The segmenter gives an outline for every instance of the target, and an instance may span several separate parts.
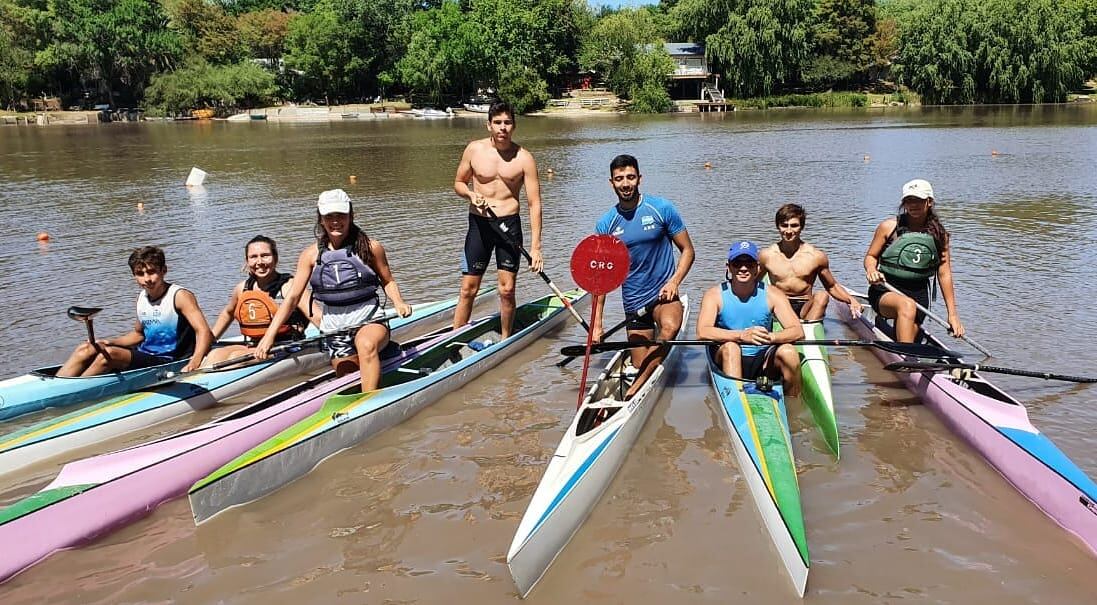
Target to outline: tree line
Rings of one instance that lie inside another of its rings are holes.
[[[704,42],[709,63],[730,96],[745,97],[857,88],[885,80],[910,87],[928,103],[1060,102],[1097,72],[1097,0],[665,0],[637,9],[594,8],[585,0],[0,0],[0,105],[15,109],[34,97],[60,96],[66,106],[99,103],[176,113],[199,107],[248,107],[283,100],[341,103],[401,94],[426,103],[450,103],[488,87],[523,111],[538,108],[582,74],[590,74],[640,111],[664,111],[671,105],[666,86],[675,67],[662,42]]]

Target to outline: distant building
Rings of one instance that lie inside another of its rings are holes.
[[[675,100],[724,101],[723,96],[719,89],[719,75],[709,71],[703,43],[687,42],[683,43],[667,42],[665,47],[675,65],[675,70],[672,75],[669,90],[671,98]]]

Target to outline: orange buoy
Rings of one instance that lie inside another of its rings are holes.
[[[866,153],[863,157],[863,158],[865,162],[869,162],[870,160],[870,156],[867,154]]]
[[[357,183],[358,177],[355,175],[350,175],[349,178],[349,182],[353,184]]]
[[[554,174],[554,170],[552,168],[548,168],[545,172],[549,175],[553,175]]]
[[[709,162],[705,162],[703,166],[707,169],[711,169],[712,168],[712,164]]]
[[[50,235],[46,232],[39,232],[36,237],[36,240],[40,242],[48,242],[50,239]]]

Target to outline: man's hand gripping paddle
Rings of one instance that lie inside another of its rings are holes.
[[[571,272],[573,279],[577,285],[596,296],[608,294],[622,285],[627,277],[629,266],[629,254],[626,245],[616,237],[609,235],[591,235],[582,240],[574,250],[571,259]],[[581,406],[586,389],[587,374],[589,367],[591,346],[593,341],[593,331],[588,329],[581,382],[578,399],[577,407]],[[594,323],[598,305],[592,304],[591,324]]]

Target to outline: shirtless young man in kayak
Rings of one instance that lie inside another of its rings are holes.
[[[784,292],[801,320],[808,321],[822,320],[825,315],[829,296],[848,305],[854,317],[861,316],[862,304],[851,296],[833,275],[830,269],[828,256],[815,246],[802,240],[801,235],[806,223],[806,213],[802,207],[796,204],[785,204],[776,212],[775,223],[781,237],[780,241],[761,251],[758,260],[762,268],[762,276],[768,274],[772,284]],[[812,292],[816,279],[822,282],[824,290]]]
[[[530,152],[511,140],[515,124],[514,111],[508,103],[496,101],[489,109],[487,121],[489,137],[470,142],[464,150],[455,178],[454,191],[468,202],[468,228],[463,251],[461,289],[454,317],[454,327],[462,326],[469,321],[474,301],[494,250],[496,261],[502,332],[504,338],[511,334],[516,303],[515,294],[516,276],[520,266],[521,254],[508,240],[508,235],[522,245],[523,237],[519,208],[519,194],[524,185],[531,224],[531,244],[528,251],[532,259],[530,269],[535,272],[542,270],[541,233],[542,219],[539,183],[535,161]],[[497,218],[492,218],[486,210],[490,208]]]

